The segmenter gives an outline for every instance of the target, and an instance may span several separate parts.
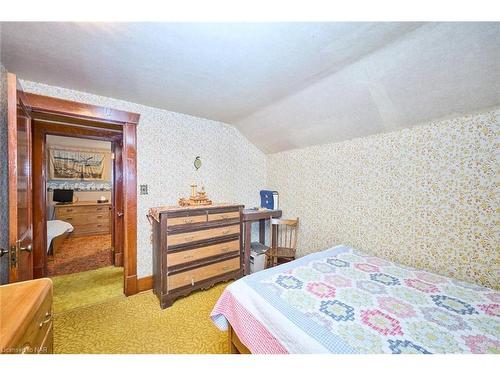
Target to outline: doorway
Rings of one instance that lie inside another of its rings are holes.
[[[40,178],[33,182],[35,195],[43,189],[45,193],[45,204],[35,209],[35,217],[39,217],[46,229],[42,233],[43,238],[34,237],[34,244],[43,243],[47,251],[43,253],[34,253],[34,265],[43,264],[43,277],[50,277],[54,284],[54,311],[58,312],[99,302],[124,295],[125,290],[123,264],[123,221],[117,213],[123,213],[123,204],[121,184],[114,179],[120,174],[122,159],[115,159],[115,151],[122,148],[122,132],[118,131],[113,132],[90,128],[83,129],[76,124],[33,119],[34,147],[34,167],[42,167]],[[39,222],[35,220],[34,225],[35,231]],[[43,208],[45,212],[37,212]]]
[[[114,159],[113,142],[83,138],[47,135],[46,140],[47,152],[45,169],[47,196],[46,208],[47,212],[47,276],[52,277],[73,274],[115,266],[113,226],[111,220],[111,212],[113,208],[114,187],[113,180]]]
[[[33,176],[41,176],[33,180],[33,277],[61,276],[101,270],[107,267],[124,268],[120,275],[121,292],[128,296],[137,293],[136,254],[137,213],[136,156],[136,126],[140,115],[121,111],[32,94],[26,94],[32,112]],[[56,231],[59,236],[48,238],[48,225],[53,219],[72,224],[68,231]],[[85,169],[68,168],[68,161],[78,159],[78,155],[89,158]],[[55,154],[63,169],[63,176],[54,174],[54,165],[50,164]],[[108,169],[101,177],[98,161],[107,155]],[[82,244],[88,245],[91,241],[95,245],[83,250]],[[72,190],[71,204],[65,194]],[[60,143],[54,145],[54,139]]]

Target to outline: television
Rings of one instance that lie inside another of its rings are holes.
[[[53,201],[61,204],[68,203],[72,203],[73,201],[73,190],[71,189],[54,189],[53,192]]]

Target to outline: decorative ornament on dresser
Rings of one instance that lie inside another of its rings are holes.
[[[201,191],[197,191],[197,185],[192,183],[191,188],[191,194],[189,198],[180,198],[178,203],[180,207],[193,206],[207,206],[212,205],[212,201],[207,197],[204,187],[202,185]]]

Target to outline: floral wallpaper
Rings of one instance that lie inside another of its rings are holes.
[[[22,80],[24,91],[139,113],[141,117],[137,130],[138,174],[138,185],[147,183],[149,195],[138,195],[138,233],[137,264],[138,278],[152,274],[152,249],[150,241],[150,227],[146,217],[147,212],[150,207],[176,204],[180,196],[189,196],[191,183],[203,184],[210,198],[215,202],[241,203],[250,208],[260,203],[259,190],[266,186],[266,156],[243,136],[232,126],[222,123],[124,101]],[[197,155],[201,157],[202,166],[196,173],[193,162]]]
[[[149,195],[138,195],[138,277],[152,274],[150,235],[146,214],[150,207],[175,204],[180,196],[189,195],[189,183],[195,182],[204,186],[211,199],[217,202],[234,202],[252,206],[259,205],[259,190],[265,187],[279,191],[281,207],[285,217],[300,217],[298,252],[302,255],[343,243],[398,262],[498,289],[500,276],[499,181],[497,174],[500,169],[498,150],[500,109],[454,119],[433,122],[408,129],[337,143],[265,155],[231,126],[218,122],[123,101],[22,80],[25,91],[140,113],[141,119],[138,128],[138,184],[148,184]],[[204,163],[199,171],[195,172],[193,161],[199,155]]]
[[[485,113],[425,124],[409,129],[357,139],[273,154],[268,156],[268,187],[279,191],[284,217],[300,217],[298,252],[302,255],[328,248],[337,244],[346,244],[388,259],[448,276],[499,289],[500,270],[499,163],[500,108]]]

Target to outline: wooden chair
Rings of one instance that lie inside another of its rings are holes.
[[[271,219],[270,243],[271,245],[270,249],[266,252],[266,267],[276,266],[277,264],[287,262],[295,259],[299,219]]]

